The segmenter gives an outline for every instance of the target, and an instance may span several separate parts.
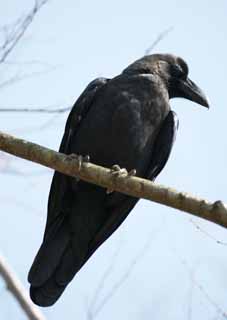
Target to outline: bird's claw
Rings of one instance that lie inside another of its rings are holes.
[[[120,166],[116,164],[112,166],[110,170],[110,173],[115,176],[128,175],[128,171],[124,168],[120,168]]]
[[[68,156],[68,160],[76,160],[78,163],[78,170],[80,171],[82,167],[83,163],[87,163],[90,162],[90,156],[88,155],[84,156],[75,154],[71,154]]]
[[[136,176],[137,171],[135,170],[137,169],[133,169],[128,172],[128,176]]]
[[[87,155],[83,158],[83,162],[87,163],[90,162],[90,157],[91,156]]]
[[[125,176],[126,177],[135,176],[136,174],[136,169],[133,169],[128,172],[126,168],[120,168],[120,166],[116,164],[112,166],[110,170],[110,173],[115,177]],[[111,189],[107,189],[106,192],[108,194],[112,193],[115,190]]]
[[[108,189],[107,187],[106,192],[107,195],[113,193],[114,190],[112,189]]]

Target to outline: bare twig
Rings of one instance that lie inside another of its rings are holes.
[[[149,55],[157,45],[160,41],[161,41],[173,30],[173,26],[170,27],[159,34],[155,40],[153,42],[150,47],[148,47],[145,51],[145,55]]]
[[[113,176],[109,169],[90,163],[84,163],[82,167],[79,166],[80,161],[72,160],[72,157],[66,155],[27,141],[25,140],[19,139],[4,133],[0,133],[0,148],[1,150],[21,158],[35,162],[70,176],[76,176],[88,182],[138,198],[142,198],[166,205],[173,208],[190,213],[196,216],[213,222],[223,227],[227,227],[227,207],[222,201],[217,201],[213,203],[203,199],[198,198],[187,193],[179,192],[171,188],[168,188],[154,183],[147,180],[135,177]]]
[[[2,27],[1,33],[2,31],[5,35],[5,39],[3,43],[0,47],[0,63],[4,63],[10,54],[19,42],[34,19],[39,10],[49,1],[47,0],[42,0],[40,1],[36,0],[34,5],[30,12],[24,17],[19,18],[13,25],[7,26]]]
[[[58,108],[50,109],[49,107],[35,108],[1,108],[0,106],[0,112],[12,112],[21,113],[25,112],[34,113],[63,113],[71,110],[71,105],[70,107]]]
[[[188,273],[189,277],[191,280],[195,288],[197,288],[202,294],[205,297],[209,304],[213,306],[217,313],[225,319],[227,319],[227,314],[225,310],[217,303],[215,299],[213,299],[201,283],[199,283],[195,276],[195,270],[192,269],[184,257],[181,257],[178,253],[176,249],[173,245],[168,242],[168,248],[170,248],[173,253],[177,256],[180,262],[185,268]]]
[[[19,73],[6,80],[2,82],[0,82],[0,90],[1,90],[7,87],[11,86],[16,83],[18,83],[22,81],[26,80],[30,78],[34,78],[39,76],[43,76],[43,75],[48,73],[54,70],[56,68],[50,68],[42,71],[36,72],[32,72],[28,73],[20,74]],[[10,112],[16,112],[14,111],[15,109],[18,110],[16,108],[13,108],[14,110]],[[4,111],[5,113],[8,108],[3,108],[6,110]],[[0,111],[2,111],[1,109],[0,107]]]
[[[44,107],[40,108],[14,108],[0,107],[0,112],[18,112],[22,113],[26,112],[33,113],[63,113],[68,112],[71,108],[71,106],[62,108],[49,109]],[[153,42],[150,47],[146,49],[144,54],[146,55],[150,54],[160,41],[161,41],[173,30],[173,26],[172,26],[167,29],[161,32]],[[7,84],[15,81],[19,81],[17,77],[7,80]],[[41,2],[41,5],[39,5],[38,9],[44,4],[48,1],[46,0],[45,0]],[[34,19],[34,13],[36,13],[35,6],[34,8],[31,15]],[[28,27],[26,24],[26,28]],[[1,60],[0,58],[0,62],[1,64]]]
[[[71,108],[71,106],[68,107],[51,109],[49,109],[44,107],[38,108],[29,108],[31,107],[25,108],[14,108],[0,107],[0,112],[18,112],[22,113],[26,112],[33,113],[63,113],[68,112]],[[38,6],[36,1],[36,4],[29,15],[28,15],[25,20],[23,25],[22,22],[20,28],[22,28],[21,32],[24,31],[18,39],[11,39],[17,42],[15,44],[14,46],[10,48],[10,50],[4,58],[0,58],[0,63],[5,61],[6,58],[11,51],[23,35],[27,28],[34,18],[35,15],[38,11],[48,0],[42,0]],[[164,39],[173,29],[173,25],[167,29],[161,32],[153,42],[150,47],[145,50],[145,55],[146,55],[150,54],[160,41]],[[21,79],[16,76],[1,84],[0,83],[0,87],[4,85],[13,84],[11,83]],[[6,43],[3,47],[7,47]],[[23,79],[24,77],[21,78]]]
[[[0,258],[0,274],[3,278],[7,284],[7,288],[13,295],[19,303],[26,314],[30,320],[43,320],[45,319],[41,312],[39,310],[32,302],[28,296],[25,290],[20,282],[5,260],[1,255]]]
[[[115,263],[120,252],[121,247],[118,247],[113,256],[107,268],[104,272],[100,280],[96,289],[93,294],[93,296],[88,306],[87,307],[87,316],[89,320],[92,320],[97,314],[94,310],[95,307],[100,294],[107,280],[107,279],[113,270],[115,266]]]
[[[163,221],[156,229],[152,231],[150,235],[144,245],[138,253],[133,259],[125,271],[113,285],[110,289],[108,293],[104,296],[102,300],[97,307],[93,310],[90,308],[93,312],[90,312],[90,318],[91,320],[95,318],[100,312],[103,308],[123,285],[130,276],[134,270],[137,265],[141,262],[143,258],[147,253],[153,242],[161,229],[163,225]]]
[[[205,230],[200,227],[194,220],[193,222],[193,219],[188,220],[194,225],[194,227],[206,236],[217,243],[217,244],[227,246],[227,243],[219,240],[217,239],[212,235]]]

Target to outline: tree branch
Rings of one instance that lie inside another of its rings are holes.
[[[227,227],[227,206],[220,201],[212,203],[206,200],[198,198],[187,193],[177,191],[173,189],[140,178],[134,177],[113,176],[109,169],[90,163],[83,163],[82,167],[79,166],[79,162],[71,157],[66,155],[27,141],[13,137],[13,136],[0,132],[0,149],[6,152],[21,158],[32,161],[53,169],[70,176],[78,177],[85,181],[138,198],[142,198],[156,202],[183,211],[190,213],[198,217],[203,218],[224,227]]]
[[[10,291],[19,303],[26,314],[30,320],[45,320],[44,316],[43,316],[39,310],[32,302],[28,296],[25,290],[20,282],[5,260],[1,255],[0,258],[0,273],[5,281],[7,285],[8,290]]]

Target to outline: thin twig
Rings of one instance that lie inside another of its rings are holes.
[[[42,314],[39,310],[32,302],[28,296],[25,290],[20,282],[5,260],[1,255],[0,257],[0,274],[3,278],[7,284],[7,288],[13,295],[19,303],[23,310],[26,314],[30,320],[45,320],[44,316]]]
[[[217,243],[217,244],[227,246],[227,243],[219,240],[217,239],[212,235],[205,230],[200,227],[194,220],[193,222],[193,219],[188,220],[193,224],[195,228],[205,235],[209,238]]]
[[[32,22],[36,14],[41,7],[46,4],[48,0],[44,0],[39,3],[37,1],[34,7],[31,11],[29,15],[27,15],[25,19],[19,19],[13,28],[19,28],[19,31],[15,31],[14,37],[12,34],[12,29],[10,35],[11,37],[7,36],[4,44],[1,49],[6,49],[8,44],[11,43],[11,45],[4,53],[0,59],[0,63],[3,63],[19,41],[22,37],[29,26]],[[13,112],[22,113],[26,112],[33,113],[63,113],[68,112],[71,108],[71,106],[69,107],[50,109],[46,109],[45,107],[39,108],[14,108],[0,107],[0,112]],[[164,39],[173,29],[173,25],[159,34],[150,47],[145,50],[145,55],[150,54],[160,41]],[[17,77],[7,80],[6,84],[14,82],[21,79]],[[7,26],[3,29],[6,34],[9,32]],[[5,83],[2,83],[1,86],[5,85]],[[16,32],[19,34],[16,36]],[[16,26],[19,25],[19,27]]]
[[[150,235],[145,243],[141,249],[133,259],[127,268],[119,278],[113,285],[110,289],[108,293],[107,293],[99,304],[95,309],[92,314],[93,318],[95,318],[100,312],[103,308],[124,284],[128,278],[129,278],[136,267],[143,259],[144,256],[148,253],[148,249],[150,248],[162,227],[163,225],[163,221],[157,228],[150,233]]]
[[[41,76],[46,75],[46,74],[55,70],[56,69],[52,67],[52,68],[47,69],[42,71],[26,73],[20,75],[19,73],[4,81],[0,82],[0,90],[1,90],[7,87],[11,86],[16,83],[18,83],[22,81],[28,80],[30,78],[40,77]],[[4,113],[5,112],[7,111],[5,110],[9,108],[3,108],[5,109]],[[17,108],[12,108],[15,110]],[[0,111],[2,111],[1,109]],[[12,111],[14,112],[16,111]]]
[[[155,40],[153,41],[152,45],[145,50],[145,55],[149,55],[157,45],[160,41],[161,41],[172,31],[174,27],[172,26],[170,27],[159,34]]]
[[[26,112],[33,113],[63,113],[71,110],[71,105],[70,107],[58,108],[50,109],[49,107],[35,108],[7,108],[3,107],[2,109],[0,106],[0,112],[11,112],[22,113]]]
[[[10,54],[12,52],[19,42],[24,35],[29,26],[30,26],[39,10],[49,1],[47,0],[43,0],[41,1],[35,1],[35,4],[29,13],[23,18],[23,17],[19,19],[15,22],[13,26],[7,27],[6,25],[3,29],[4,34],[5,32],[5,40],[3,44],[0,49],[0,51],[2,51],[0,59],[0,63],[4,63]]]
[[[206,290],[201,283],[198,282],[195,276],[195,272],[189,265],[185,258],[180,256],[177,252],[176,248],[174,248],[168,241],[168,248],[170,248],[173,253],[177,256],[180,262],[185,268],[189,275],[189,277],[191,280],[194,286],[199,290],[209,303],[209,304],[213,306],[213,307],[219,315],[220,315],[225,319],[227,319],[227,314],[225,310],[214,300]]]
[[[115,263],[122,247],[123,246],[119,246],[114,253],[114,254],[107,268],[104,272],[99,282],[97,287],[94,292],[92,297],[91,300],[87,306],[87,311],[86,309],[87,317],[90,320],[91,320],[95,318],[97,314],[94,310],[96,306],[99,296],[102,291],[107,280],[107,279],[113,270],[115,266]]]
[[[71,105],[70,107],[61,108],[51,109],[52,110],[44,108],[46,107],[38,108],[13,108],[0,107],[0,112],[18,112],[22,113],[26,112],[33,113],[63,113],[67,112],[71,109]],[[150,47],[145,50],[145,55],[146,55],[150,54],[160,41],[161,41],[173,30],[173,26],[172,26],[167,29],[161,32],[153,42]],[[44,0],[42,5],[48,1],[46,0],[45,2]],[[1,60],[0,58],[0,62],[1,64]],[[41,7],[40,5],[39,9]]]

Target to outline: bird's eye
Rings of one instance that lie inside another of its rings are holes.
[[[187,77],[187,75],[182,68],[178,65],[172,65],[171,69],[171,73],[172,77],[176,78],[180,78],[182,79]]]

